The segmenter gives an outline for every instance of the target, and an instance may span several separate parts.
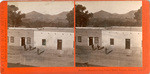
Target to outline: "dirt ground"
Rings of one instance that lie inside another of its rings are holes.
[[[33,67],[35,66],[24,65],[17,63],[8,63],[8,67]]]
[[[95,67],[99,66],[104,67],[102,66],[113,67],[142,67],[142,52],[141,50],[143,49],[138,49],[135,51],[134,51],[129,55],[128,56],[127,50],[123,49],[125,50],[121,49],[116,49],[116,50],[114,49],[111,53],[107,54],[105,54],[105,50],[104,49],[100,50],[92,50],[92,48],[88,46],[87,47],[85,46],[76,46],[76,66],[78,67],[89,66],[93,67],[94,65]]]
[[[32,67],[30,66],[41,67],[73,67],[74,65],[74,55],[73,53],[69,54],[66,54],[66,52],[58,51],[56,49],[54,52],[52,48],[52,50],[48,49],[44,51],[44,52],[39,55],[38,56],[36,48],[35,50],[30,50],[24,51],[23,47],[17,47],[9,46],[8,49],[8,67],[14,67],[27,66]]]

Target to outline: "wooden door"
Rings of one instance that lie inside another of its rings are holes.
[[[57,48],[58,50],[62,50],[62,40],[57,40]]]
[[[93,37],[89,37],[89,46],[92,45],[93,45]]]
[[[21,46],[24,46],[25,44],[25,37],[21,37]]]
[[[126,39],[125,42],[125,49],[130,49],[130,39]]]

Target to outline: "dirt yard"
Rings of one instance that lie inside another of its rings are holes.
[[[125,50],[121,49],[116,49],[116,50],[114,49],[111,53],[107,54],[105,54],[105,50],[104,49],[100,50],[92,50],[92,48],[88,46],[87,47],[83,46],[76,46],[76,65],[77,67],[90,66],[95,66],[95,67],[99,66],[104,67],[102,66],[113,67],[142,67],[142,51],[138,51],[143,49],[137,49],[135,52],[135,50],[129,55],[128,56],[127,50],[123,49]],[[132,48],[131,50],[133,50]]]
[[[9,46],[8,49],[8,67],[15,67],[15,64],[17,68],[18,67],[17,64],[20,65],[30,66],[39,67],[73,67],[74,65],[74,55],[73,53],[69,54],[65,54],[67,53],[69,52],[64,52],[57,50],[59,51],[55,50],[55,51],[52,49],[48,49],[44,51],[44,52],[39,55],[37,54],[37,50],[35,49],[36,50],[32,50],[28,51],[30,50],[25,51],[23,47],[15,47]]]

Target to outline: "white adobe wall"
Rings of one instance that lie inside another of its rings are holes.
[[[8,38],[9,40],[8,45],[11,46],[21,46],[21,37],[25,37],[25,44],[28,45],[27,42],[27,37],[30,37],[31,39],[31,44],[28,44],[34,46],[33,41],[34,43],[33,39],[34,41],[34,35],[33,37],[34,33],[33,35],[34,31],[33,30],[29,30],[19,29],[8,29],[8,35],[6,36],[10,37]],[[10,38],[12,36],[14,37],[14,43],[11,43]]]
[[[125,49],[125,39],[130,39],[130,45],[131,49],[136,48],[142,48],[142,32],[134,31],[115,31],[103,30],[102,33],[102,45],[109,48],[109,47],[114,48],[118,48]],[[113,38],[114,40],[114,45],[110,45],[110,38]]]
[[[74,33],[70,32],[56,32],[42,31],[34,31],[34,43],[35,47],[41,48],[56,49],[57,51],[57,39],[61,39],[62,41],[62,50],[71,49],[75,48],[74,47]],[[46,46],[42,45],[42,39],[46,39]]]

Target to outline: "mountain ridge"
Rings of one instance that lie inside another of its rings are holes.
[[[48,14],[44,14],[34,11],[27,13],[25,19],[24,17],[23,22],[27,22],[30,23],[38,21],[43,22],[50,23],[54,23],[58,24],[56,23],[61,23],[68,24],[68,21],[66,20],[67,16],[66,16],[69,12],[70,11],[65,11],[58,14],[52,15]],[[96,19],[96,21],[102,21],[107,20],[116,21],[127,22],[125,21],[135,22],[134,15],[134,13],[138,10],[133,10],[128,12],[124,14],[112,13],[102,10],[101,9],[100,11],[93,13],[93,17],[89,20],[92,21]]]

